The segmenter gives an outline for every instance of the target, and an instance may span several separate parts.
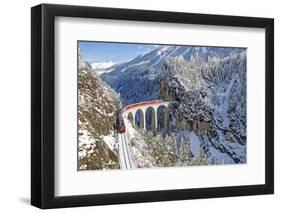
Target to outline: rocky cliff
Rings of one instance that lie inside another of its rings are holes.
[[[208,157],[218,164],[223,163],[242,162],[246,162],[246,52],[231,55],[222,59],[214,58],[209,58],[207,62],[198,55],[190,59],[190,61],[186,61],[183,57],[171,57],[167,58],[162,70],[160,80],[160,98],[164,100],[173,100],[178,101],[170,107],[170,130],[176,134],[181,133],[186,129],[190,131],[194,131],[200,139],[200,146]],[[222,163],[220,159],[224,159]]]
[[[119,168],[119,163],[117,158],[116,143],[113,130],[113,125],[115,121],[115,113],[117,109],[118,96],[112,89],[99,79],[98,75],[92,70],[90,65],[79,56],[78,85],[78,167],[80,170],[107,169]]]

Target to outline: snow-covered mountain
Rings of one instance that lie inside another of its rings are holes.
[[[160,92],[159,77],[162,66],[167,57],[172,57],[181,56],[187,61],[199,54],[204,61],[208,61],[209,58],[223,58],[231,54],[240,53],[242,48],[228,48],[206,47],[184,46],[162,46],[144,55],[140,55],[132,60],[128,62],[114,65],[110,68],[110,72],[104,73],[100,77],[115,90],[120,93],[124,104],[128,104],[141,101],[159,99],[160,95],[159,90]]]
[[[119,162],[117,156],[116,144],[117,142],[113,132],[113,125],[115,122],[115,113],[117,109],[117,104],[119,100],[119,96],[107,85],[100,79],[96,72],[94,72],[89,64],[79,55],[78,86],[78,154],[79,170],[108,169],[119,168]]]
[[[112,62],[112,61],[109,61],[105,62],[95,62],[91,64],[92,69],[94,70],[107,69],[115,64],[115,63]]]
[[[236,54],[232,54],[222,59],[214,58],[210,59],[205,63],[200,56],[192,57],[189,62],[180,57],[168,58],[163,66],[161,74],[161,99],[168,100],[176,100],[178,103],[170,108],[170,128],[176,137],[182,137],[186,134],[186,130],[195,132],[200,141],[200,146],[205,153],[211,160],[213,164],[246,163],[246,57],[246,52]]]
[[[120,94],[124,105],[147,100],[176,100],[178,103],[170,109],[170,130],[179,143],[186,142],[192,148],[193,143],[197,143],[206,157],[212,161],[211,164],[234,163],[246,163],[246,54],[244,48],[230,48],[208,47],[184,46],[162,46],[144,55],[141,55],[126,63],[115,65],[110,68],[111,72],[102,74],[101,78]]]
[[[111,61],[107,61],[105,62],[97,62],[91,63],[92,70],[96,72],[96,73],[100,75],[104,73],[112,71],[109,68],[113,66],[115,63]]]

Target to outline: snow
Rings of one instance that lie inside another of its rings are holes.
[[[126,66],[125,68],[124,68],[119,72],[124,72],[127,68]]]
[[[131,123],[130,122],[127,118],[126,116],[123,116],[124,123],[126,127],[126,130],[127,138],[130,138],[128,139],[135,137],[136,133],[136,129],[132,127]]]
[[[94,137],[90,135],[88,131],[86,130],[81,130],[78,132],[82,135],[79,135],[79,150],[78,154],[79,158],[85,157],[92,152],[92,151],[95,147],[96,146]]]
[[[193,132],[189,132],[188,137],[189,135],[189,141],[190,139],[189,143],[191,151],[195,157],[198,156],[199,156],[201,148],[200,150],[200,141],[197,135],[192,131]]]
[[[176,46],[171,52],[166,55],[167,56],[172,56],[177,50],[181,48],[181,46]]]
[[[181,57],[168,59],[169,67],[165,70],[171,73],[165,73],[164,77],[168,76],[169,85],[173,88],[176,94],[180,94],[178,90],[188,91],[190,96],[192,91],[201,90],[208,95],[200,98],[200,93],[193,93],[196,95],[190,97],[191,104],[186,103],[186,106],[194,106],[192,113],[187,108],[178,108],[187,116],[196,116],[200,105],[192,105],[200,102],[202,98],[203,105],[209,107],[207,115],[213,116],[209,120],[214,120],[215,127],[214,130],[217,135],[208,135],[206,143],[210,151],[205,153],[208,157],[213,158],[213,164],[221,164],[246,163],[246,145],[243,145],[246,135],[246,128],[243,123],[245,119],[243,100],[246,88],[243,84],[243,76],[246,70],[244,69],[245,63],[245,59],[244,62],[242,53],[238,58],[234,55],[223,58],[209,59],[205,64],[200,61],[200,58],[193,57],[188,63]],[[203,80],[201,75],[196,75],[198,68],[202,69],[205,78]],[[205,51],[209,53],[207,49],[203,49],[194,48],[200,54]],[[204,142],[202,132],[198,139]],[[190,143],[192,151],[194,153],[194,143]],[[179,84],[185,88],[180,90]],[[205,115],[205,110],[199,115]],[[196,64],[199,62],[201,67]],[[183,99],[184,102],[184,94]]]
[[[146,61],[142,61],[138,63],[130,65],[122,69],[121,72],[123,72],[130,68],[137,66],[138,66],[149,63],[151,61],[148,60]]]
[[[190,51],[190,47],[186,48],[186,49],[182,54],[183,56],[189,52]]]
[[[213,161],[212,164],[235,164],[234,160],[230,157],[229,158],[228,154],[220,152],[219,150],[212,146],[211,147],[210,145],[209,150],[211,154],[212,159],[211,160]]]
[[[227,128],[229,125],[229,120],[227,111],[229,108],[229,98],[231,94],[231,89],[235,80],[235,78],[232,78],[230,83],[228,85],[226,92],[223,94],[221,94],[221,102],[222,104],[218,107],[220,108],[216,108],[216,110],[214,114],[214,116],[216,119],[216,121],[220,117],[222,118],[222,122],[221,126],[225,128]]]
[[[92,70],[96,72],[99,75],[101,75],[105,73],[109,73],[114,70],[109,68],[112,67],[114,64],[115,66],[115,63],[111,61],[106,61],[108,62],[95,62],[91,64]]]
[[[168,46],[164,46],[158,49],[160,50],[157,51],[157,55],[160,55],[169,48],[173,46],[170,46],[166,45]]]
[[[113,71],[115,69],[113,69],[107,68],[109,69],[95,70],[95,72],[99,75],[101,75],[105,73],[109,73]]]
[[[162,60],[162,56],[159,56],[159,59],[156,59],[158,60],[149,67],[154,67],[159,64]]]
[[[129,120],[125,117],[123,117],[126,128],[126,137],[125,135],[128,144],[131,144],[131,140],[132,142],[133,140],[137,142],[134,146],[129,145],[130,152],[131,157],[135,163],[135,167],[141,168],[148,167],[153,167],[153,164],[150,156],[149,153],[146,152],[146,142],[142,137],[140,133],[132,126]]]
[[[115,149],[116,144],[117,142],[115,136],[114,138],[114,134],[112,130],[110,135],[102,136],[101,137],[103,140],[107,145],[110,149],[111,151],[116,152]]]
[[[136,167],[134,156],[132,152],[131,145],[130,146],[130,141],[128,140],[128,136],[125,132],[124,135],[124,140],[127,152],[127,155],[129,156],[127,156],[130,163],[131,168],[133,169],[137,168]]]
[[[92,69],[95,70],[104,70],[109,68],[115,64],[115,63],[111,61],[106,61],[108,62],[95,62],[91,64]]]
[[[123,169],[127,169],[127,165],[126,162],[127,158],[125,157],[125,153],[124,146],[121,136],[121,134],[118,134],[118,144],[119,160],[120,168]]]
[[[127,137],[127,134],[125,133],[121,133],[123,134],[118,134],[118,142],[119,158],[119,162],[121,169],[135,169],[136,167],[135,161],[133,156],[132,151],[130,144],[130,142]]]
[[[164,57],[167,57],[174,54],[180,47],[181,46],[172,47],[174,46],[167,46],[160,48],[157,52],[157,56],[155,57],[159,57],[157,61],[151,65],[150,66],[150,67],[154,67],[158,65],[161,61],[162,62]],[[173,48],[171,52],[169,54],[166,50],[170,49],[168,48]]]
[[[203,53],[206,53],[207,52],[207,48],[205,47],[203,47],[201,48]]]
[[[237,95],[235,91],[236,80],[242,77],[233,75],[239,70],[245,72],[239,65],[243,65],[241,58],[239,60],[233,59],[229,55],[237,53],[237,51],[231,48],[227,51],[220,48],[211,48],[200,47],[182,46],[162,46],[153,52],[148,56],[138,57],[127,63],[120,66],[111,67],[114,71],[103,76],[105,81],[113,87],[116,91],[120,91],[122,98],[129,103],[139,102],[144,100],[159,99],[158,93],[150,92],[142,88],[152,88],[151,91],[157,90],[156,86],[158,86],[157,81],[162,71],[159,65],[163,63],[167,56],[177,56],[178,59],[171,69],[176,70],[169,82],[169,86],[177,85],[173,88],[178,91],[183,87],[183,92],[189,92],[193,112],[188,108],[182,109],[188,119],[197,114],[201,115],[205,118],[210,115],[208,122],[214,120],[216,125],[214,130],[218,136],[215,143],[221,144],[227,149],[234,152],[240,157],[246,156],[246,146],[229,140],[226,132],[220,130],[220,128],[230,131],[231,118],[230,109],[235,101],[232,95]],[[210,152],[214,159],[215,164],[228,163],[235,163],[232,158],[231,154],[225,152],[219,149],[216,145],[212,145],[212,136],[201,133],[189,132],[187,137],[189,140],[191,150],[194,156],[200,155],[200,143],[204,142],[201,137],[206,136]],[[143,165],[145,165],[144,155],[141,151],[145,144],[141,134],[131,126],[130,122],[125,119],[127,134],[127,142],[134,138],[137,142],[136,146],[129,146],[136,158],[137,163],[143,160]],[[241,134],[246,136],[246,128],[239,124],[237,134],[239,138]],[[199,89],[202,89],[207,95],[201,99]],[[191,61],[186,61],[182,55],[190,55]],[[201,103],[200,107],[208,106],[207,110],[200,108],[194,104]],[[125,71],[130,68],[133,68],[130,73]],[[141,72],[144,70],[149,70],[149,72]],[[198,72],[199,67],[203,72]],[[238,92],[242,89],[238,86]],[[238,112],[241,108],[235,108]],[[202,60],[199,56],[204,56]],[[197,117],[193,120],[198,121]],[[237,60],[240,64],[237,65]],[[245,160],[240,161],[245,163]]]

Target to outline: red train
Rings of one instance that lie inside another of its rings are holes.
[[[123,111],[125,111],[129,109],[133,108],[137,106],[140,106],[150,104],[158,104],[162,102],[160,99],[159,101],[157,100],[155,101],[147,101],[134,104],[129,105],[126,107],[125,107]]]
[[[123,118],[122,119],[121,113],[119,110],[116,115],[116,125],[115,127],[119,134],[120,132],[121,134],[125,132],[126,130]]]
[[[126,130],[123,118],[122,117],[119,121],[118,129],[119,133],[124,133]]]

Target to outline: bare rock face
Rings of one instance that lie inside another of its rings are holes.
[[[170,90],[169,87],[168,82],[163,79],[160,79],[160,100],[167,101],[169,101],[173,100],[173,95]]]
[[[200,76],[200,72],[196,77],[196,73],[188,74],[194,71],[188,70],[188,66],[186,61],[180,57],[178,58],[168,59],[166,64],[163,65],[163,71],[161,76],[160,85],[160,98],[162,99],[171,101],[173,100],[178,102],[170,107],[170,117],[172,120],[171,124],[174,125],[174,128],[183,130],[187,129],[191,131],[195,131],[197,133],[205,133],[209,130],[210,124],[212,117],[212,110],[206,103],[206,94],[201,86],[198,86],[202,83],[198,83]],[[186,86],[182,80],[186,81],[186,79],[194,79],[190,81],[187,81],[188,85]],[[187,76],[182,76],[183,72]]]
[[[100,80],[96,73],[92,71],[91,66],[79,56],[78,85],[78,165],[80,170],[105,169],[110,169],[119,168],[119,164],[116,151],[113,146],[112,148],[104,138],[106,137],[115,140],[113,133],[113,125],[115,121],[115,111],[117,110],[116,99],[117,101],[116,95],[109,87],[102,82]]]
[[[202,121],[194,121],[193,124],[193,129],[196,133],[201,134],[199,135],[206,134],[210,129],[211,124],[210,122]]]

